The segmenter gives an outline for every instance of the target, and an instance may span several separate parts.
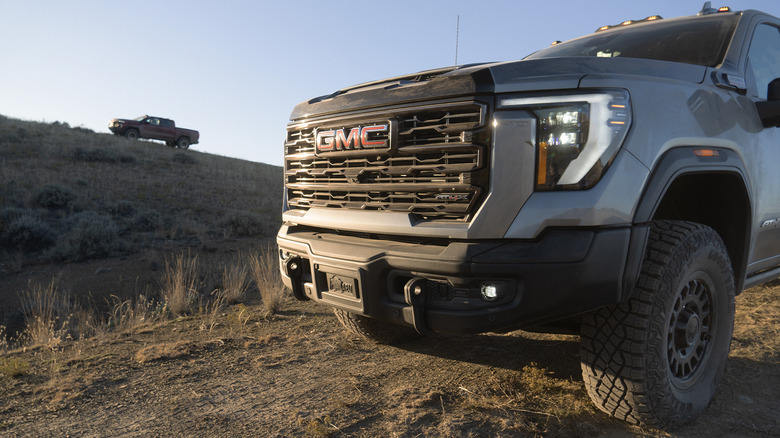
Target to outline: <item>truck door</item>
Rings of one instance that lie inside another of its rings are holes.
[[[160,119],[161,123],[160,124],[161,130],[160,134],[161,136],[160,138],[167,141],[176,141],[176,130],[174,121],[169,119]]]
[[[151,117],[144,120],[144,123],[142,123],[142,137],[147,138],[160,140],[165,139],[165,128],[161,125],[161,118]]]
[[[780,265],[780,169],[780,128],[770,127],[756,134],[756,142],[745,149],[751,163],[751,181],[755,207],[752,227],[756,228],[751,252],[748,273],[771,268]],[[767,100],[767,87],[771,81],[780,77],[780,29],[773,23],[765,22],[757,25],[750,43],[746,67],[746,80],[748,88],[748,94],[756,100]]]

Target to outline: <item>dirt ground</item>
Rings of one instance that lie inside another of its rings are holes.
[[[429,337],[398,347],[376,345],[345,333],[329,309],[313,304],[287,301],[279,314],[266,318],[259,303],[233,305],[215,319],[193,316],[135,328],[131,333],[112,333],[96,338],[73,342],[56,351],[41,348],[5,353],[1,358],[29,363],[29,370],[17,377],[0,376],[0,435],[12,437],[33,436],[464,436],[584,436],[588,437],[667,436],[665,432],[632,427],[606,417],[590,405],[580,377],[577,337],[519,332],[462,337]],[[697,421],[673,432],[672,437],[721,437],[780,436],[780,364],[777,353],[752,354],[753,336],[777,336],[776,321],[755,321],[739,311],[737,324],[748,322],[754,327],[748,332],[738,332],[720,389],[712,405]],[[738,307],[755,299],[748,290],[738,298]]]

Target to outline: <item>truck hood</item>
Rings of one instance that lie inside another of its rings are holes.
[[[137,124],[139,123],[135,120],[131,119],[117,118],[115,118],[111,120],[111,123],[118,122],[125,124]]]
[[[342,89],[328,95],[318,97],[299,104],[295,107],[290,117],[292,121],[355,110],[435,99],[495,93],[578,88],[581,79],[587,75],[606,76],[620,76],[624,75],[660,77],[688,82],[701,83],[704,79],[707,68],[702,66],[634,58],[563,57],[494,63],[474,64],[430,70],[362,84]]]

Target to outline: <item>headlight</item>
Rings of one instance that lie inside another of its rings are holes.
[[[525,109],[532,113],[537,118],[536,141],[536,190],[559,190],[588,189],[595,184],[612,161],[627,133],[631,122],[631,111],[628,92],[622,90],[612,90],[596,93],[541,97],[506,96],[499,99],[499,107]]]

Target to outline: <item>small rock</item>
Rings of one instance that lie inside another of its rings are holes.
[[[748,396],[744,395],[738,395],[737,398],[740,403],[745,404],[754,404],[755,402],[753,399]]]

